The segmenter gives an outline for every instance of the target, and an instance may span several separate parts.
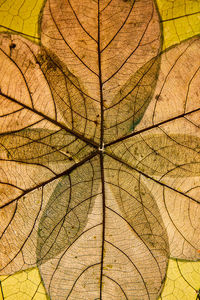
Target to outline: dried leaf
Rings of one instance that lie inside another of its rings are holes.
[[[127,133],[130,129],[133,123],[141,118],[150,100],[159,71],[159,52],[161,45],[161,37],[158,13],[153,1],[146,0],[134,1],[125,1],[119,0],[115,2],[102,1],[98,3],[94,1],[67,1],[61,0],[57,1],[51,0],[46,3],[43,14],[41,38],[42,44],[50,50],[50,56],[54,59],[55,52],[61,62],[65,64],[70,72],[77,77],[78,83],[73,82],[77,89],[70,97],[71,90],[66,92],[64,97],[60,97],[68,106],[64,111],[68,123],[73,112],[73,120],[76,125],[75,129],[87,136],[94,132],[94,124],[88,125],[88,129],[83,126],[85,115],[90,123],[92,119],[96,124],[95,134],[99,140],[102,133],[101,126],[103,126],[104,136],[104,142],[108,142]],[[64,91],[63,84],[59,83],[56,93],[60,95]],[[66,81],[69,77],[64,67],[63,71],[67,79],[61,79]],[[80,87],[83,95],[78,95]],[[105,121],[100,125],[102,119]]]
[[[0,209],[2,224],[0,240],[1,274],[7,274],[37,265],[50,299],[156,299],[160,294],[164,280],[169,256],[195,260],[199,258],[199,148],[199,104],[196,100],[199,92],[198,77],[199,67],[191,62],[199,57],[199,38],[194,38],[161,55],[161,32],[158,13],[153,0],[118,1],[80,1],[48,0],[44,8],[41,27],[41,45],[37,46],[17,36],[2,35],[0,41],[0,102],[1,106],[0,123],[1,202]]]

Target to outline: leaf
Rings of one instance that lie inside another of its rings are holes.
[[[30,43],[18,37],[5,36],[2,40],[1,54],[3,58],[3,63],[1,63],[1,70],[5,76],[1,78],[1,90],[2,94],[7,92],[7,96],[1,96],[1,116],[0,120],[1,126],[0,144],[1,176],[0,188],[1,190],[1,217],[2,221],[1,232],[1,271],[4,273],[9,273],[23,269],[36,264],[36,251],[36,245],[34,241],[37,237],[37,228],[39,224],[40,215],[48,198],[45,194],[45,184],[51,190],[50,186],[57,185],[57,179],[70,173],[74,165],[78,164],[91,153],[92,148],[81,141],[75,136],[64,130],[65,126],[59,123],[55,117],[55,110],[51,113],[52,106],[53,101],[44,76],[42,72],[34,60],[34,52],[39,51],[39,46],[34,46],[31,50],[29,47]],[[12,50],[8,47],[11,43],[16,45]],[[8,84],[10,80],[14,83],[12,85]],[[18,99],[12,98],[16,96]],[[9,67],[11,72],[8,72]],[[32,81],[34,78],[36,82]]]
[[[74,243],[82,233],[87,223],[87,217],[91,212],[94,204],[94,200],[100,193],[98,191],[99,183],[99,175],[96,169],[97,169],[96,162],[89,161],[68,175],[63,177],[57,185],[50,198],[45,208],[39,224],[37,246],[37,263],[41,264],[54,257],[67,247]],[[87,183],[87,189],[84,188]]]
[[[13,274],[14,275],[2,276],[0,277],[3,294],[2,299],[0,293],[0,298],[1,300],[8,299],[13,300],[17,298],[22,300],[26,298],[28,300],[46,300],[48,299],[45,292],[44,286],[42,284],[41,279],[38,268],[33,268]]]
[[[161,40],[158,14],[153,1],[126,1],[118,0],[117,3],[100,3],[88,1],[81,1],[66,2],[62,0],[56,1],[47,1],[43,12],[41,41],[44,46],[51,51],[49,54],[53,60],[56,53],[60,61],[66,65],[68,69],[77,79],[73,82],[77,90],[75,99],[68,90],[64,96],[59,95],[66,89],[66,84],[59,81],[59,85],[54,87],[55,92],[69,107],[68,111],[64,110],[68,123],[70,115],[74,112],[73,117],[74,123],[77,123],[76,130],[87,136],[94,131],[94,123],[88,130],[82,125],[84,120],[80,120],[80,114],[82,119],[87,116],[88,123],[92,120],[97,124],[96,133],[98,140],[101,136],[100,129],[103,125],[104,132],[104,141],[107,142],[126,134],[130,129],[133,123],[140,119],[149,103],[154,89],[159,69],[159,52],[161,45]],[[65,82],[69,77],[68,72],[63,69],[66,79],[60,79]],[[78,94],[80,85],[83,95]],[[100,126],[102,119],[104,124]],[[70,34],[67,33],[70,27]]]
[[[157,0],[158,8],[161,16],[163,28],[163,39],[164,37],[163,45],[163,49],[166,49],[170,47],[196,35],[200,34],[200,25],[199,21],[200,11],[200,2],[195,0],[186,1],[182,0],[171,1],[167,0]]]
[[[155,93],[158,97],[154,98],[151,103],[152,107],[148,108],[143,118],[144,122],[139,124],[135,132],[125,139],[111,145],[108,149],[113,154],[122,162],[136,170],[146,179],[146,183],[152,190],[168,232],[170,247],[170,252],[173,257],[195,260],[199,259],[199,249],[200,245],[199,240],[200,229],[199,218],[199,176],[200,172],[199,135],[199,108],[195,98],[199,94],[198,75],[199,67],[190,68],[189,72],[184,77],[179,73],[182,66],[182,72],[186,71],[187,63],[199,54],[199,39],[195,38],[169,51],[163,56],[158,84]],[[177,86],[184,87],[179,94],[176,90]],[[171,70],[168,68],[169,60],[172,64]],[[176,110],[171,108],[171,103],[176,106]],[[190,88],[194,83],[194,89]],[[178,93],[179,99],[175,98]],[[167,74],[166,69],[170,70]],[[185,82],[187,77],[187,85]]]
[[[7,35],[1,37],[0,49],[1,71],[0,76],[1,126],[0,147],[3,197],[0,209],[3,222],[0,245],[1,273],[7,274],[37,265],[49,297],[56,299],[156,299],[162,290],[169,256],[195,260],[199,258],[199,201],[198,197],[199,181],[199,168],[198,103],[194,102],[198,88],[198,67],[191,65],[193,59],[199,57],[199,39],[195,38],[175,48],[161,54],[162,43],[158,12],[154,1],[147,0],[107,2],[48,0],[44,8],[41,26],[41,45],[37,46],[20,37]],[[166,103],[173,103],[168,111]],[[163,106],[157,102],[163,97]]]
[[[195,300],[197,295],[196,291],[199,289],[200,266],[200,262],[191,262],[181,261],[170,259],[169,261],[166,281],[162,294],[159,298],[159,300],[168,300],[182,298],[186,300]],[[47,300],[44,289],[42,285],[41,279],[37,268],[33,268],[8,276],[1,276],[0,278],[3,289],[4,299],[8,299],[13,300],[19,295],[23,299],[22,297],[27,297],[27,299],[42,300]],[[32,298],[32,294],[36,294],[34,298]],[[23,293],[19,291],[23,291]],[[1,294],[0,297],[1,300]]]
[[[200,265],[199,262],[192,262],[180,261],[172,259],[169,262],[168,270],[167,274],[167,278],[165,286],[163,290],[162,295],[159,299],[160,300],[164,299],[165,300],[177,299],[182,298],[180,299],[188,300],[192,299],[196,300],[199,289],[199,278],[200,274],[199,269]]]
[[[44,2],[43,0],[27,0],[25,1],[21,0],[13,1],[12,4],[9,0],[5,0],[0,2],[0,31],[3,32],[8,31],[12,32],[19,33],[36,42],[38,42],[39,38],[39,26],[38,21],[41,9],[42,9]]]
[[[144,189],[141,183],[137,173],[130,173],[117,162],[105,156],[105,170],[106,174],[105,183],[105,192],[107,196],[107,203],[105,209],[105,221],[107,225],[105,229],[104,238],[104,257],[102,291],[102,297],[108,297],[111,289],[118,297],[130,299],[134,297],[139,299],[152,297],[154,299],[160,291],[165,272],[168,255],[168,241],[165,229],[158,210],[151,193]],[[98,297],[99,291],[99,275],[101,268],[101,252],[102,242],[100,237],[102,229],[101,216],[99,209],[101,206],[101,194],[96,199],[93,211],[89,214],[90,221],[84,231],[77,234],[77,229],[73,229],[76,219],[63,219],[63,214],[68,216],[66,208],[63,210],[63,205],[55,208],[49,203],[47,221],[41,225],[48,234],[48,239],[51,240],[49,246],[47,240],[44,245],[50,249],[47,256],[52,256],[52,259],[42,264],[40,268],[42,276],[49,294],[53,299],[71,297],[75,299],[79,298],[80,294],[85,298],[90,297],[94,298]],[[64,233],[59,232],[60,225],[55,228],[54,221],[59,219],[55,217],[61,206],[64,213],[59,212],[59,216],[63,222],[62,229]],[[76,190],[78,195],[76,199],[91,201],[91,196],[89,197]],[[80,206],[80,212],[75,213],[80,225],[83,224],[83,210]],[[78,180],[76,173],[74,176],[75,182],[80,181],[84,183],[85,180],[89,181],[88,174],[93,174],[86,166],[83,171],[87,168],[86,179]],[[135,179],[134,185],[130,183],[130,179],[124,183],[124,173],[133,180]],[[60,255],[56,255],[58,250],[62,250],[63,245],[67,245],[65,249]],[[64,199],[70,199],[66,195],[59,190],[63,195]],[[88,291],[88,283],[91,282],[92,287]],[[56,247],[59,249],[52,255],[51,254]],[[136,290],[132,290],[132,286],[137,286]],[[73,201],[73,188],[72,190],[71,201]],[[154,272],[154,279],[152,282],[152,272]],[[127,284],[127,274],[129,274],[129,281]],[[60,239],[63,239],[63,244],[61,245]],[[94,219],[90,214],[96,215]],[[74,267],[73,272],[71,268],[72,264]],[[67,189],[69,184],[65,184]],[[55,235],[52,231],[55,229]],[[82,257],[85,257],[82,263]]]

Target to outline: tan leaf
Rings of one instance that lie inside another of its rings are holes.
[[[2,35],[0,39],[0,176],[0,211],[2,223],[0,241],[0,269],[2,274],[7,274],[37,265],[48,294],[52,300],[77,299],[122,299],[155,300],[159,296],[164,282],[167,262],[169,256],[195,260],[199,258],[199,177],[200,166],[199,145],[199,104],[197,97],[199,92],[198,77],[199,67],[191,62],[199,57],[199,38],[195,38],[161,54],[161,31],[157,9],[153,0],[121,1],[48,0],[44,8],[41,26],[41,45],[37,46],[17,36]]]
[[[152,193],[156,200],[168,234],[170,246],[170,252],[173,257],[195,260],[199,259],[199,252],[200,244],[199,240],[200,230],[200,205],[199,189],[200,183],[200,156],[199,147],[200,143],[199,122],[200,111],[196,96],[198,95],[200,85],[197,85],[198,75],[198,66],[191,65],[187,73],[186,68],[194,57],[200,55],[199,39],[195,38],[184,43],[163,55],[159,81],[156,89],[160,90],[159,96],[162,100],[153,101],[144,116],[142,121],[133,133],[125,139],[111,145],[107,149],[121,161],[130,166],[141,174],[145,180],[148,187],[151,187]],[[150,126],[150,122],[152,114],[152,108],[153,104],[155,108],[153,112],[153,119],[158,121]],[[162,74],[168,69],[168,73]],[[180,86],[180,90],[177,90],[177,86]],[[190,88],[194,84],[194,88]],[[173,100],[173,103],[168,103]]]
[[[45,205],[44,195],[44,188],[47,184],[50,193],[52,187],[54,188],[57,183],[57,179],[71,172],[81,162],[87,157],[94,149],[75,136],[68,132],[67,128],[55,118],[55,112],[52,111],[54,101],[46,80],[38,64],[35,63],[35,53],[40,51],[38,46],[28,47],[32,44],[19,37],[14,37],[6,35],[1,40],[1,48],[0,55],[2,56],[1,65],[1,94],[0,98],[1,104],[1,110],[0,123],[1,127],[0,140],[0,211],[2,223],[1,226],[1,241],[0,246],[1,264],[0,268],[2,273],[10,273],[35,265],[37,259],[36,254],[36,243],[39,220]]]
[[[76,76],[74,81],[77,91],[73,87],[74,93],[69,87],[68,95],[61,97],[62,91],[66,90],[66,83],[59,82],[55,88],[58,95],[70,107],[64,110],[68,123],[73,110],[73,119],[75,124],[86,116],[90,122],[101,123],[101,126],[97,127],[97,139],[104,133],[104,141],[109,141],[128,133],[133,123],[138,121],[142,116],[151,98],[159,68],[159,57],[157,58],[161,45],[159,18],[153,0],[127,1],[119,0],[115,3],[106,1],[101,2],[91,1],[60,1],[48,0],[43,11],[41,41],[49,51],[51,58],[56,54],[61,62],[65,64],[69,71],[63,69],[66,79],[62,78],[61,82],[69,79],[69,72]],[[79,126],[78,131],[87,135],[84,131],[83,126]],[[81,86],[82,95],[78,92]]]
[[[132,172],[126,167],[109,157],[105,157],[104,164],[106,177],[105,181],[106,207],[102,207],[103,192],[94,198],[86,227],[80,235],[74,235],[77,230],[75,220],[69,216],[71,211],[76,214],[81,226],[84,214],[81,206],[92,200],[93,194],[89,197],[85,194],[77,192],[76,202],[80,202],[63,217],[63,213],[59,211],[59,216],[63,222],[62,229],[59,223],[55,226],[54,220],[58,220],[57,213],[61,208],[56,206],[56,197],[52,205],[54,194],[47,208],[50,215],[42,219],[39,240],[41,240],[40,234],[44,233],[42,245],[45,249],[49,249],[44,262],[40,267],[41,272],[47,291],[52,299],[73,299],[86,298],[133,299],[155,299],[160,292],[165,274],[168,257],[168,238],[156,204],[150,192],[140,182],[140,177],[136,172]],[[79,168],[78,177],[76,172],[72,173],[71,181],[75,180],[76,184],[81,188],[87,178],[88,186],[100,179],[98,160],[92,159],[91,163],[94,169],[93,177],[87,166]],[[59,186],[58,188],[61,196],[57,196],[63,208],[63,200],[68,199],[65,205],[70,201],[69,205],[73,205],[75,190],[71,189],[71,197],[68,190],[69,182],[65,188],[65,192],[61,192]],[[58,251],[62,250],[64,242],[68,247],[58,255]],[[104,213],[104,220],[102,224],[102,209]],[[76,211],[78,205],[80,205],[80,210]],[[87,201],[83,204],[83,198]],[[45,237],[48,232],[48,239]]]

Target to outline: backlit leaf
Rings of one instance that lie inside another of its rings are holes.
[[[70,96],[68,91],[62,99],[69,108],[69,112],[65,110],[67,115],[74,113],[74,123],[79,122],[78,130],[88,136],[87,130],[83,131],[80,115],[84,110],[88,120],[92,120],[97,124],[96,134],[99,138],[103,134],[105,143],[127,133],[134,122],[141,118],[150,100],[158,73],[159,67],[159,60],[158,56],[161,45],[161,35],[158,14],[153,1],[146,0],[134,1],[121,1],[113,2],[103,1],[99,2],[93,1],[79,1],[67,2],[63,0],[55,1],[50,0],[46,4],[43,13],[41,39],[43,45],[51,50],[50,55],[53,59],[54,52],[58,57],[76,77],[80,85],[74,83],[77,87],[76,98]],[[60,83],[56,92],[59,96],[63,89]],[[83,96],[79,93],[80,86],[84,86],[82,90]],[[98,126],[103,118],[105,123]],[[103,127],[104,134],[100,131]],[[78,108],[78,116],[76,110]]]
[[[198,78],[199,66],[191,67],[186,75],[184,72],[190,60],[194,59],[195,55],[199,56],[200,51],[199,40],[195,38],[169,51],[163,55],[162,65],[154,97],[141,122],[133,133],[127,138],[111,145],[108,150],[123,162],[139,172],[145,178],[147,186],[151,189],[156,200],[166,227],[168,232],[170,247],[170,252],[173,257],[184,259],[199,259],[200,255],[199,251],[200,245],[199,239],[200,231],[199,215],[200,211],[199,200],[200,157],[199,148],[199,119],[200,113],[197,98],[199,91]],[[183,87],[179,92],[176,87]],[[171,62],[171,68],[169,68],[169,62]],[[194,89],[191,88],[195,82]]]
[[[5,275],[37,266],[48,295],[52,300],[77,299],[124,299],[153,300],[159,297],[164,283],[169,256],[191,260],[199,260],[199,185],[199,87],[199,38],[193,38],[162,54],[162,35],[158,11],[154,0],[80,1],[48,0],[42,12],[41,27],[41,45],[36,45],[16,35],[2,34],[0,40],[0,153],[1,195],[0,212],[2,221],[0,243],[1,274]]]
[[[161,20],[163,28],[163,39],[164,37],[163,48],[165,49],[176,44],[178,44],[182,41],[192,37],[196,35],[200,34],[200,0],[191,0],[187,1],[183,0],[177,0],[173,1],[167,0],[157,0],[158,8],[161,16]]]

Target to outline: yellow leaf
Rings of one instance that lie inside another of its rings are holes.
[[[157,300],[173,300],[177,299],[186,300],[195,300],[197,296],[197,292],[195,291],[199,290],[200,286],[200,262],[189,262],[170,259],[167,273],[167,277],[163,291],[161,297]]]
[[[39,41],[39,25],[38,21],[40,12],[43,6],[44,0],[18,0],[14,1],[6,0],[7,1],[0,0],[0,32],[14,31],[17,33],[22,33],[26,37],[36,42]]]
[[[11,300],[45,300],[49,299],[47,298],[45,290],[43,284],[42,284],[39,272],[37,268],[31,268],[33,269],[28,269],[24,271],[18,272],[12,275],[6,276],[0,276],[0,279],[2,288],[0,292],[0,299]]]
[[[162,21],[163,29],[163,38],[164,36],[163,50],[170,47],[196,35],[200,34],[200,0],[192,0],[188,1],[180,0],[171,1],[167,0],[157,0],[157,4],[159,9]]]

